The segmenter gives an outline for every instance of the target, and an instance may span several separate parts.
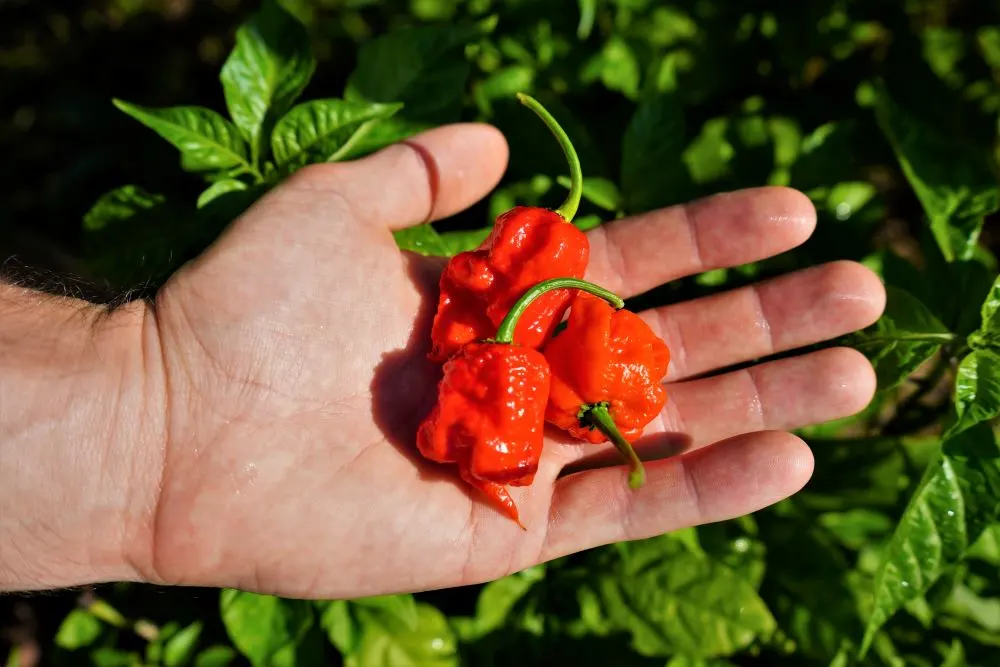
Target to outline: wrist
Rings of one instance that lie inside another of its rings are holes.
[[[112,311],[75,300],[56,298],[0,284],[0,480],[0,590],[37,589],[146,578],[163,450],[164,421],[161,361],[154,327],[147,326],[149,308],[140,302]]]

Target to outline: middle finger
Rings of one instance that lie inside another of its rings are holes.
[[[877,275],[855,262],[839,261],[806,269],[746,287],[642,312],[641,316],[667,344],[672,354],[668,380],[675,381],[831,339],[867,327],[880,317],[885,304],[885,290]]]

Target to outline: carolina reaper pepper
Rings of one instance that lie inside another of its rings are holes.
[[[575,278],[557,278],[542,282],[531,288],[515,303],[501,323],[494,339],[468,343],[443,366],[444,375],[438,386],[438,402],[418,430],[417,447],[425,457],[436,462],[457,464],[462,479],[483,493],[493,506],[520,525],[518,510],[506,487],[531,485],[537,470],[542,449],[546,408],[550,387],[549,365],[541,352],[513,341],[514,333],[520,319],[536,300],[556,290],[579,289],[598,295],[620,307],[624,304],[618,296],[596,285]]]
[[[581,440],[599,443],[609,440],[617,447],[631,464],[630,486],[636,488],[644,482],[644,469],[630,444],[661,410],[666,400],[666,393],[661,383],[671,358],[668,347],[637,314],[623,309],[615,310],[604,301],[584,293],[578,293],[573,298],[566,327],[545,345],[544,354],[551,370],[551,387],[546,412],[546,420]]]
[[[432,349],[428,357],[442,363],[470,342],[482,339],[492,334],[518,298],[534,285],[552,277],[583,277],[589,258],[589,243],[586,235],[570,223],[579,206],[583,184],[579,159],[568,137],[552,116],[533,98],[519,93],[518,99],[542,119],[558,141],[570,165],[571,188],[566,201],[555,211],[537,207],[516,207],[498,217],[491,233],[477,250],[461,253],[450,259],[441,277],[439,302],[432,329]],[[540,348],[564,316],[571,296],[567,290],[554,290],[536,300],[524,315],[514,334],[514,342],[536,349]]]

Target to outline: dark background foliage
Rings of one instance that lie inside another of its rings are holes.
[[[494,122],[509,139],[512,161],[502,184],[489,199],[450,220],[396,236],[406,250],[446,256],[476,243],[495,215],[514,203],[553,205],[562,199],[563,157],[544,129],[511,100],[520,89],[537,96],[570,132],[590,180],[579,224],[584,226],[721,191],[770,183],[799,187],[816,202],[820,222],[813,240],[780,258],[675,282],[640,298],[636,306],[685,299],[828,260],[861,259],[881,274],[891,293],[885,318],[869,330],[847,339],[876,363],[881,390],[870,408],[857,418],[802,430],[817,458],[817,475],[801,495],[751,517],[581,554],[489,584],[421,595],[314,603],[208,590],[165,590],[127,584],[0,601],[0,657],[9,651],[9,664],[181,665],[268,664],[436,665],[574,662],[625,665],[995,665],[1000,652],[1000,458],[993,424],[1000,411],[1000,293],[996,278],[1000,88],[1000,2],[992,0],[829,0],[821,2],[693,0],[284,0],[282,13],[269,38],[313,53],[317,66],[300,99],[347,98],[358,105],[404,103],[368,126],[347,125],[334,144],[349,159],[426,126],[462,119]],[[234,46],[236,29],[260,8],[246,0],[90,0],[78,3],[0,0],[0,252],[5,272],[99,300],[139,287],[149,291],[283,173],[254,163],[260,175],[179,164],[177,150],[111,105],[113,98],[148,107],[198,105],[226,114],[219,72]],[[206,181],[238,181],[242,191],[205,195]]]

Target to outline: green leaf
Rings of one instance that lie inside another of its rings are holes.
[[[598,2],[598,0],[578,0],[580,15],[577,30],[577,37],[582,40],[588,39],[593,29]]]
[[[965,667],[967,663],[963,646],[958,639],[954,639],[940,667]]]
[[[994,524],[985,530],[980,538],[973,546],[968,553],[968,557],[978,559],[1000,568],[1000,524]]]
[[[958,420],[949,432],[956,433],[981,422],[993,419],[1000,415],[1000,352],[990,349],[974,350],[961,361],[956,374],[955,389],[955,403]]]
[[[600,216],[596,215],[587,215],[574,218],[572,224],[582,231],[585,232],[600,226],[604,222]]]
[[[682,158],[685,145],[684,119],[681,103],[675,96],[664,94],[650,98],[641,104],[627,126],[622,145],[621,185],[626,211],[636,213],[651,210],[659,207],[682,202],[685,198],[687,174]]]
[[[62,622],[55,636],[54,641],[57,646],[69,650],[75,650],[92,644],[100,635],[102,631],[102,625],[98,619],[83,609],[73,609]]]
[[[362,157],[393,144],[402,141],[419,133],[432,128],[430,124],[410,121],[397,115],[381,119],[356,136],[354,141],[346,145],[339,157],[340,162]]]
[[[459,230],[441,233],[440,238],[445,250],[447,256],[453,256],[462,252],[474,250],[479,248],[493,230],[492,226],[470,230]],[[575,224],[583,219],[574,220]]]
[[[949,614],[972,621],[1000,638],[1000,597],[985,597],[977,594],[967,586],[959,585],[954,589],[950,598],[945,605],[945,611]]]
[[[230,115],[250,144],[254,163],[263,157],[271,127],[292,106],[312,77],[316,63],[310,51],[308,34],[302,24],[275,0],[264,0],[260,11],[238,29],[236,36],[236,44],[221,70],[220,77]]]
[[[627,41],[618,36],[612,36],[606,43],[600,53],[596,54],[585,63],[580,74],[580,80],[585,83],[589,83],[599,80],[607,89],[622,93],[626,98],[633,99],[637,98],[639,92],[640,74],[640,65],[635,53]]]
[[[168,667],[178,667],[188,663],[195,652],[203,627],[202,622],[195,622],[173,635],[165,644],[163,655],[163,666]]]
[[[147,662],[154,664],[158,664],[162,661],[165,645],[167,641],[180,631],[181,627],[179,623],[171,621],[161,627],[152,640],[147,644],[145,658]]]
[[[488,77],[474,85],[473,94],[477,105],[483,114],[489,115],[493,114],[492,101],[502,99],[512,99],[519,92],[525,92],[531,89],[535,73],[532,67],[525,65],[513,65],[494,72]]]
[[[830,216],[841,222],[845,222],[849,220],[870,203],[877,193],[875,188],[872,184],[865,182],[843,182],[837,184],[830,189],[825,201],[825,205]]]
[[[883,89],[877,108],[879,123],[894,149],[903,171],[921,202],[935,238],[947,260],[968,259],[972,255],[986,216],[1000,208],[1000,188],[985,150],[963,145],[952,136],[941,134],[938,129],[923,122],[897,105]]]
[[[447,667],[459,665],[456,641],[445,616],[433,606],[421,603],[417,605],[417,622],[414,628],[399,627],[398,623],[386,622],[387,616],[379,614],[367,615],[363,625],[363,636],[357,650],[345,663],[349,667]]]
[[[409,120],[442,123],[457,120],[465,87],[470,71],[470,65],[461,54],[465,45],[489,29],[489,24],[479,23],[410,28],[393,32],[364,43],[358,53],[357,67],[349,78],[345,94],[349,100],[389,103],[402,102],[405,106],[404,116]]]
[[[834,535],[843,544],[849,548],[859,550],[871,543],[876,542],[878,538],[890,532],[895,527],[892,519],[884,513],[861,507],[856,507],[843,512],[829,512],[822,514],[819,518],[820,524]]]
[[[228,633],[236,647],[254,665],[272,665],[279,653],[288,654],[304,637],[313,623],[313,610],[308,602],[300,600],[285,600],[277,597],[227,589],[222,591],[220,602],[222,619]]]
[[[860,175],[856,169],[858,141],[854,121],[830,123],[819,126],[802,139],[799,154],[791,168],[790,185],[805,191],[843,181],[855,180]]]
[[[892,286],[886,286],[887,300],[883,317],[868,329],[853,336],[850,341],[860,351],[866,354],[876,368],[879,388],[884,390],[898,385],[934,354],[944,344],[952,341],[954,337],[923,303],[906,291]]]
[[[144,107],[115,99],[114,103],[117,108],[156,132],[181,152],[184,169],[195,172],[208,172],[243,167],[249,169],[246,147],[236,127],[221,115],[209,109],[195,106],[181,106],[155,109]]]
[[[462,252],[477,249],[487,237],[492,230],[492,226],[474,230],[463,230],[440,233],[429,223],[397,230],[393,234],[397,245],[400,249],[427,256],[450,257]]]
[[[361,638],[361,629],[351,610],[351,603],[345,600],[336,600],[322,603],[323,612],[320,621],[321,626],[326,632],[332,644],[344,655],[350,655],[356,650]]]
[[[234,179],[223,179],[213,183],[199,195],[197,202],[197,208],[200,209],[208,205],[213,201],[226,194],[231,192],[244,191],[248,189],[248,185],[241,181]]]
[[[617,626],[631,634],[635,650],[645,656],[667,656],[678,653],[701,657],[713,657],[730,655],[750,645],[755,639],[769,635],[775,628],[775,621],[749,581],[718,560],[691,551],[668,536],[627,545],[628,555],[623,564],[613,575],[601,577],[598,584],[601,598]]]
[[[728,141],[727,136],[729,129],[729,119],[725,117],[707,120],[698,136],[688,145],[683,154],[683,160],[694,183],[701,184],[708,183],[722,178],[729,173],[729,165],[735,153],[733,145]]]
[[[430,223],[393,231],[393,235],[399,249],[427,256],[447,256],[447,251],[440,235]]]
[[[103,195],[83,218],[85,261],[91,273],[110,282],[118,288],[132,288],[141,285],[153,285],[165,279],[184,260],[190,241],[191,216],[177,211],[168,204],[163,196],[149,193],[137,186],[127,185]]]
[[[1000,516],[1000,505],[995,501],[1000,495],[1000,449],[989,427],[978,426],[946,441],[937,457],[928,467],[883,553],[875,584],[874,607],[866,629],[861,649],[862,655],[866,652],[881,627],[904,603],[922,596],[943,573],[958,563],[987,526]]]
[[[403,107],[399,104],[383,104],[360,102],[352,102],[336,99],[312,100],[296,106],[277,122],[271,137],[273,156],[279,167],[289,170],[311,163],[339,160],[379,120],[392,116]]]
[[[818,525],[812,513],[801,511],[800,502],[793,498],[759,516],[760,536],[767,546],[769,555],[768,566],[761,592],[778,621],[782,634],[794,641],[797,655],[818,660],[828,659],[840,650],[843,645],[857,640],[864,629],[848,579],[852,565],[835,537]],[[827,443],[813,445],[819,453],[827,447]],[[864,447],[851,442],[850,448]],[[834,471],[833,476],[844,478]]]
[[[622,197],[618,188],[615,183],[605,178],[593,177],[585,177],[583,181],[584,185],[582,194],[583,198],[598,207],[608,211],[616,212],[622,209]],[[567,190],[570,186],[570,179],[565,176],[559,176],[556,181]]]
[[[667,663],[666,667],[727,667],[735,664],[726,660],[716,659],[708,659],[684,655],[679,655],[670,659]]]
[[[412,595],[406,594],[397,595],[377,596],[357,599],[352,602],[358,609],[359,617],[364,618],[374,615],[378,618],[378,622],[386,627],[393,627],[408,630],[415,630],[419,622],[417,604]]]
[[[976,344],[983,343],[1000,348],[1000,275],[995,280],[987,296],[982,305],[981,312],[982,324],[976,337],[969,342]]]
[[[499,628],[503,625],[515,604],[525,596],[544,576],[544,571],[540,568],[534,568],[519,572],[489,583],[482,590],[477,601],[476,610],[476,630],[479,635],[484,635]]]
[[[228,667],[236,658],[236,652],[228,646],[221,645],[217,645],[207,648],[199,653],[194,662],[194,667]]]
[[[111,191],[102,196],[84,216],[83,221],[83,228],[89,231],[98,231],[130,218],[139,212],[153,209],[165,203],[165,196],[149,193],[139,186],[131,185],[126,185]]]
[[[143,667],[143,662],[139,654],[106,647],[102,647],[90,653],[90,664],[94,667]]]

